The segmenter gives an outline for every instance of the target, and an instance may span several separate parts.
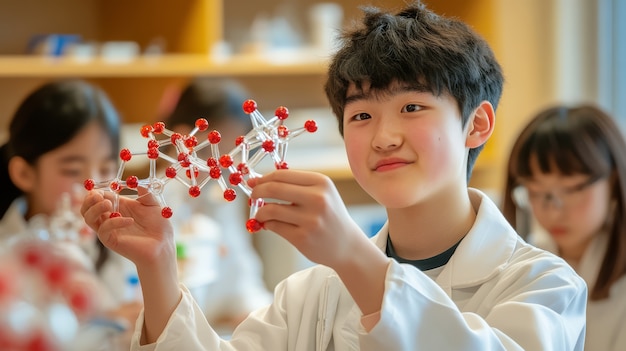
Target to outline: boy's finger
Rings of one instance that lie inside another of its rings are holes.
[[[260,178],[256,178],[253,184],[257,185],[270,182],[279,182],[288,183],[296,185],[305,186],[316,184],[319,180],[321,175],[317,173],[306,171],[294,170],[288,169],[290,170],[278,170],[267,174]]]
[[[301,185],[295,185],[291,183],[286,183],[275,182],[262,186],[256,186],[251,193],[252,198],[259,198],[264,199],[265,203],[277,202],[286,205],[291,205],[306,202],[310,197],[309,192],[313,190]]]
[[[143,187],[137,187],[138,195],[137,201],[138,201],[142,204],[148,206],[160,206],[160,204],[158,200],[154,194],[147,189]]]

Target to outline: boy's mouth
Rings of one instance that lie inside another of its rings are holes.
[[[374,170],[377,171],[387,171],[402,167],[408,164],[409,164],[409,162],[403,159],[397,158],[389,158],[391,159],[386,159],[378,161],[375,165]]]

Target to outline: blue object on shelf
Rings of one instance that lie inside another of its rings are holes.
[[[39,34],[41,35],[36,35],[31,38],[27,46],[27,53],[32,54],[38,54],[48,56],[61,56],[65,54],[68,48],[75,44],[81,43],[81,36],[76,34]]]

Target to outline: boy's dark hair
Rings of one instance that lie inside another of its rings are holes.
[[[348,87],[352,82],[359,89],[367,82],[373,90],[383,91],[393,82],[404,83],[435,95],[450,94],[457,102],[462,118],[462,125],[465,126],[471,113],[483,101],[489,101],[496,110],[501,95],[504,80],[500,66],[486,41],[463,22],[439,16],[426,8],[421,2],[415,2],[394,15],[373,7],[364,8],[365,15],[362,26],[343,33],[341,49],[336,53],[330,65],[325,90],[327,97],[339,123],[339,131],[343,136],[343,115]],[[469,180],[474,163],[484,145],[469,150],[467,170],[467,179]]]
[[[610,116],[596,106],[588,105],[581,105],[572,107],[558,106],[541,111],[522,131],[512,148],[507,169],[507,175],[502,210],[508,221],[515,227],[517,208],[512,195],[513,190],[518,186],[521,179],[531,179],[533,175],[530,163],[531,157],[536,157],[541,172],[548,173],[556,172],[563,175],[584,174],[589,176],[590,181],[609,178],[612,208],[607,220],[605,229],[609,235],[608,247],[594,286],[590,290],[590,300],[598,300],[608,297],[612,284],[626,273],[626,152],[626,142],[618,126]]]

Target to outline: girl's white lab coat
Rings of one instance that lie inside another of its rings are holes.
[[[588,301],[587,310],[587,322],[585,348],[587,350],[618,351],[626,350],[626,276],[623,276],[611,286],[609,298],[597,301]],[[605,254],[608,246],[608,237],[607,233],[601,233],[593,239],[576,268],[576,270],[586,282],[589,287],[593,287],[595,283]],[[539,247],[554,253],[558,252],[556,245],[549,235],[541,229],[532,234],[530,240]]]
[[[235,331],[230,341],[221,340],[206,322],[201,312],[186,291],[156,344],[139,347],[138,342],[143,325],[143,312],[139,318],[131,350],[290,350],[294,351],[351,350],[583,350],[585,329],[586,284],[561,258],[526,244],[508,224],[492,201],[476,190],[469,190],[473,205],[477,212],[477,220],[448,263],[434,281],[415,267],[393,261],[388,268],[380,322],[368,333],[360,324],[361,313],[338,276],[329,267],[317,266],[294,274],[277,286],[273,304],[251,314]],[[372,240],[384,251],[387,238],[387,225]]]

